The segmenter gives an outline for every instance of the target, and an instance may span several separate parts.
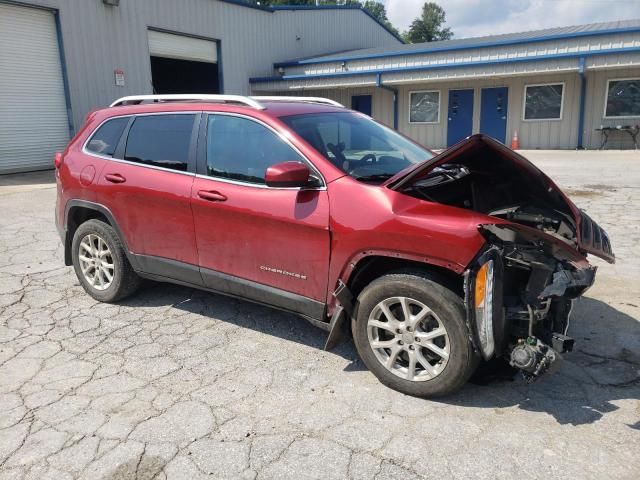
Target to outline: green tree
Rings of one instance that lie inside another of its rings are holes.
[[[446,22],[445,17],[445,12],[443,8],[434,2],[426,2],[423,6],[421,16],[415,19],[410,26],[409,30],[404,33],[404,39],[410,43],[433,42],[431,41],[447,40],[453,37],[453,33],[450,28],[443,26]]]
[[[400,36],[400,32],[396,29],[388,19],[386,10],[385,5],[375,0],[366,0],[361,6],[366,10],[374,17],[378,20],[397,35]]]

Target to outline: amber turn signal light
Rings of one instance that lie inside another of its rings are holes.
[[[488,275],[489,265],[489,261],[481,266],[476,275],[475,286],[475,292],[474,296],[475,302],[475,307],[480,308],[484,306],[485,297],[486,295]]]

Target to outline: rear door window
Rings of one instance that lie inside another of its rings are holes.
[[[139,116],[135,119],[129,131],[125,151],[124,159],[128,161],[148,165],[180,171],[187,171],[191,139],[194,126],[195,114],[164,114],[160,115]]]
[[[130,119],[130,117],[119,117],[107,121],[100,126],[86,145],[86,150],[98,154],[108,156],[113,156],[120,138],[124,130]]]

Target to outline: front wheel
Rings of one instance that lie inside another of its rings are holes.
[[[472,348],[464,318],[464,310],[461,298],[426,274],[420,273],[384,275],[367,286],[359,296],[353,331],[354,340],[359,354],[366,365],[382,383],[400,392],[414,396],[427,397],[446,395],[458,390],[469,379],[479,361]]]

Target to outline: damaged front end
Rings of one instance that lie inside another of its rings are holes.
[[[465,297],[468,325],[474,346],[485,360],[500,356],[523,373],[527,381],[532,381],[551,368],[561,354],[572,350],[575,341],[567,335],[573,302],[594,283],[596,269],[586,260],[587,254],[594,254],[613,264],[615,258],[606,232],[574,205],[548,177],[526,159],[498,142],[483,135],[474,135],[427,162],[390,181],[388,187],[423,200],[477,212],[479,220],[475,227],[485,240],[484,247],[469,265],[464,275]]]
[[[480,230],[487,240],[488,248],[476,259],[465,273],[465,300],[468,321],[474,344],[486,361],[494,357],[503,357],[514,367],[521,370],[527,381],[531,382],[550,369],[560,354],[571,351],[575,341],[567,335],[573,301],[580,296],[593,284],[596,269],[585,261],[579,262],[554,257],[551,249],[537,241],[538,236],[533,236],[513,226],[489,224],[479,226]]]

